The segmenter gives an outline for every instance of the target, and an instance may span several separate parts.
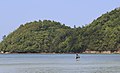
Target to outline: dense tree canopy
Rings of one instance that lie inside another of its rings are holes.
[[[20,27],[18,29],[11,33],[7,36],[3,36],[3,40],[0,44],[0,51],[16,53],[54,53],[70,53],[83,52],[86,50],[103,51],[116,51],[120,49],[120,9],[118,8],[117,8],[110,12],[108,12],[95,20],[90,24],[83,27],[76,27],[74,24],[74,28],[69,27],[64,24],[62,24],[59,22],[52,21],[48,20],[45,20],[41,21],[41,20],[28,23],[27,23],[24,25],[20,25]]]
[[[91,50],[104,51],[104,50],[107,51],[115,51],[119,50],[120,46],[120,9],[116,8],[116,9],[110,12],[106,12],[108,13],[102,15],[102,16],[95,20],[89,25],[87,25],[84,29],[83,27],[83,32],[84,32],[82,36],[84,37],[84,40],[83,40],[87,45],[86,44],[87,49]]]
[[[16,30],[7,36],[7,38],[3,38],[5,39],[0,43],[0,50],[6,52],[11,52],[24,53],[28,52],[33,53],[39,53],[44,52],[46,53],[51,52],[51,53],[55,52],[59,53],[70,52],[76,52],[82,49],[77,44],[77,36],[75,36],[75,31],[74,29],[67,26],[64,25],[66,24],[62,24],[58,22],[47,20],[43,20],[45,21],[38,20],[40,21],[36,21],[28,23],[27,23],[24,25],[20,25],[20,27]]]

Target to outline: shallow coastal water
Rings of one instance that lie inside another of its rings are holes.
[[[0,54],[0,73],[120,73],[120,55],[118,54],[79,54],[81,58],[77,60],[75,58],[75,54]]]

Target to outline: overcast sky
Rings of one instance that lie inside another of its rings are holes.
[[[74,25],[79,26],[80,26],[91,23],[93,20],[100,16],[108,11],[108,12],[116,8],[116,7],[120,7],[120,0],[0,0],[0,25],[1,23],[0,30],[0,40],[1,40],[3,35],[7,35],[12,32],[16,29],[22,24],[26,24],[24,23],[36,20],[42,20],[46,19],[49,20],[53,20],[66,24],[68,26],[69,26],[73,27]]]

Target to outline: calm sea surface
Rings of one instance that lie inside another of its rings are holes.
[[[78,60],[75,59],[75,54],[0,54],[0,73],[120,73],[120,55],[118,54],[110,54],[112,55],[104,54],[79,54],[81,58]]]

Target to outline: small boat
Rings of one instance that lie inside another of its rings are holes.
[[[76,55],[76,59],[79,59],[80,57],[77,53]]]

